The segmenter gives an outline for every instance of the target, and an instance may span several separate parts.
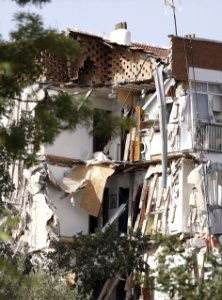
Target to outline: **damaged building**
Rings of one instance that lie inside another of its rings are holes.
[[[73,132],[65,131],[58,136],[53,145],[45,145],[42,149],[42,163],[31,170],[24,168],[21,162],[13,167],[12,173],[17,189],[14,193],[14,199],[21,199],[19,204],[22,212],[22,221],[15,235],[18,242],[16,252],[26,248],[31,252],[48,248],[51,238],[69,242],[74,234],[79,232],[92,233],[98,230],[103,230],[109,224],[117,221],[119,232],[127,232],[128,228],[139,229],[145,234],[160,232],[165,235],[180,234],[189,234],[188,244],[197,250],[197,259],[201,260],[207,247],[214,247],[222,242],[222,155],[222,42],[200,39],[193,36],[180,37],[169,36],[169,48],[160,47],[132,42],[126,23],[119,23],[109,37],[103,37],[73,29],[69,29],[63,33],[78,41],[82,49],[79,59],[74,63],[60,61],[46,53],[42,54],[42,62],[46,67],[47,71],[44,79],[51,80],[50,93],[56,93],[59,89],[79,97],[83,95],[89,98],[93,105],[94,109],[124,117],[135,116],[136,124],[125,136],[113,139],[108,136],[90,136],[88,128],[81,127]],[[30,92],[27,88],[24,92],[24,99]],[[93,120],[91,127],[95,126],[97,120]],[[159,296],[154,293],[154,300]],[[149,299],[145,294],[143,299]]]

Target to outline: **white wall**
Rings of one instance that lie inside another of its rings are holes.
[[[176,208],[174,222],[172,223],[169,222],[169,227],[170,233],[185,232],[189,231],[188,227],[187,226],[187,222],[190,211],[189,200],[192,188],[192,185],[187,183],[187,178],[189,174],[194,167],[192,160],[184,159],[181,165],[181,169],[179,171],[179,188],[177,198],[174,197],[176,197],[172,192],[170,197],[174,198],[174,203],[176,203]]]
[[[125,188],[129,188],[130,186],[130,180],[129,182],[130,177],[128,173],[123,174],[122,172],[120,175],[113,175],[113,176],[108,178],[107,182],[106,187],[108,187],[110,191],[110,194],[117,194],[118,197],[119,189],[120,187]]]
[[[75,132],[66,131],[62,132],[55,140],[53,145],[46,145],[45,148],[45,154],[60,156],[77,159],[88,159],[92,157],[92,153],[93,147],[92,149],[93,140],[92,136],[90,136],[87,129],[82,127],[81,128],[77,128]]]
[[[189,70],[189,79],[191,80],[195,80],[205,82],[207,82],[222,83],[222,71],[213,70],[198,68],[194,68],[190,67]]]
[[[89,134],[90,128],[80,127],[79,125],[74,132],[69,131],[65,131],[58,135],[58,136],[52,145],[45,145],[45,154],[52,155],[61,156],[69,158],[80,159],[84,160],[91,159],[93,154],[93,136]],[[95,94],[92,98],[93,107],[100,109],[111,111],[116,115],[120,115],[119,104],[113,102],[113,100],[106,98],[98,97],[97,98]],[[117,160],[120,159],[120,140],[121,139],[117,138],[112,140],[110,151],[110,155],[113,160]]]
[[[53,205],[52,209],[58,218],[59,222],[60,236],[66,236],[71,237],[75,234],[79,232],[88,233],[89,220],[89,216],[80,206],[81,193],[76,193],[74,197],[74,206],[71,204],[70,197],[64,197],[64,192],[59,191],[54,187],[50,185],[49,188],[49,200],[52,201]]]
[[[81,191],[74,194],[73,201],[74,205],[70,202],[70,197],[65,197],[65,193],[57,188],[50,184],[49,187],[49,193],[48,197],[50,202],[52,202],[53,206],[52,208],[57,217],[59,221],[60,235],[64,236],[68,236],[70,237],[77,233],[81,231],[84,233],[88,233],[89,220],[89,216],[86,211],[81,208],[80,205],[81,195]],[[64,173],[70,169],[68,168],[61,167],[49,165],[48,167],[51,172],[56,180],[59,181],[64,177]]]

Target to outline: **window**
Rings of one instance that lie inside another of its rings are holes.
[[[195,105],[194,109],[195,109],[197,115],[199,120],[209,122],[222,123],[222,85],[213,83],[205,82],[191,81],[191,91],[192,95]]]

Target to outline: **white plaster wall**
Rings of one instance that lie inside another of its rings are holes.
[[[81,193],[76,193],[74,197],[74,206],[72,205],[69,197],[64,198],[64,192],[60,191],[54,187],[50,185],[49,188],[49,200],[52,201],[53,205],[52,209],[58,218],[59,223],[60,235],[63,236],[71,237],[75,234],[79,232],[88,233],[89,221],[89,216],[80,206]]]
[[[182,231],[182,212],[183,214],[182,208],[182,204],[183,198],[182,194],[183,186],[182,188],[183,177],[183,173],[181,168],[179,171],[179,191],[178,196],[176,200],[174,198],[174,202],[176,202],[176,209],[175,213],[174,222],[172,222],[168,221],[169,230],[171,234],[174,234]],[[171,208],[173,204],[172,202],[172,198],[171,199],[171,203],[170,208]],[[171,197],[174,197],[176,196],[172,195],[172,190],[171,193]],[[171,211],[170,209],[169,212]]]
[[[92,136],[88,134],[88,129],[83,127],[82,127],[75,129],[77,130],[73,132],[67,131],[65,131],[58,135],[58,136],[52,145],[46,145],[45,148],[45,154],[52,155],[62,156],[65,157],[77,159],[88,159],[92,157],[92,150],[93,140]]]
[[[114,138],[116,139],[112,139],[111,144],[110,150],[109,153],[109,157],[113,160],[115,160],[120,161],[121,155],[121,139],[119,138]]]
[[[173,223],[169,223],[169,228],[171,235],[172,233],[183,232],[188,232],[189,230],[187,226],[187,221],[190,211],[189,202],[190,194],[192,189],[192,185],[187,183],[187,178],[190,172],[194,167],[192,160],[190,160],[184,159],[182,163],[181,168],[179,171],[179,191],[177,200],[177,204],[174,221]]]
[[[162,147],[162,143],[161,136],[160,132],[155,132],[157,133],[154,133],[152,140],[150,144],[150,154],[153,155],[161,154]]]
[[[118,197],[119,189],[120,187],[125,188],[129,188],[130,186],[130,177],[128,173],[123,174],[123,173],[119,175],[113,175],[113,176],[108,178],[106,186],[107,187],[109,188],[110,194],[117,194],[117,198]]]
[[[222,71],[212,70],[209,69],[195,68],[190,67],[189,70],[189,78],[190,80],[194,80],[198,81],[207,82],[222,83]]]
[[[180,143],[179,150],[181,151],[188,150],[192,149],[192,135],[191,130],[188,130],[187,125],[185,122],[181,122],[180,127]]]
[[[181,215],[182,223],[182,230],[183,232],[187,232],[190,230],[187,226],[187,222],[190,211],[190,207],[189,203],[190,195],[191,194],[193,185],[188,183],[187,180],[187,178],[190,173],[194,168],[195,167],[193,161],[188,159],[184,159],[182,165],[182,182],[181,186],[182,190],[182,217]]]
[[[75,193],[73,200],[75,206],[71,205],[70,197],[66,197],[64,192],[55,187],[50,184],[49,187],[49,193],[48,197],[50,202],[52,202],[53,206],[53,210],[57,217],[58,217],[60,230],[60,235],[64,236],[68,236],[70,237],[77,233],[81,231],[84,233],[88,233],[89,220],[89,216],[86,211],[81,208],[80,206],[81,192]],[[65,173],[70,169],[68,168],[62,167],[49,165],[48,167],[51,172],[56,180],[59,181],[63,178]]]
[[[92,158],[93,152],[93,136],[89,134],[90,128],[82,127],[78,126],[75,131],[65,131],[59,134],[52,145],[45,145],[45,154],[52,155],[61,156],[70,158],[86,160]],[[93,107],[100,109],[111,111],[115,114],[120,115],[119,104],[113,102],[113,100],[106,98],[100,98],[94,96],[92,99]],[[112,140],[110,151],[110,155],[113,160],[118,160],[120,155],[120,140],[121,139],[117,138]]]

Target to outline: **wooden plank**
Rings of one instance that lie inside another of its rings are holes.
[[[147,223],[148,225],[148,220],[149,219],[145,218],[142,225],[142,229],[141,230],[142,234],[145,234],[146,233]]]
[[[159,154],[155,154],[157,155],[151,155],[151,160],[156,160],[161,161],[161,155]]]
[[[132,294],[133,284],[133,273],[131,272],[127,277],[125,287],[126,295],[125,300],[130,300],[132,296],[133,292]]]
[[[149,182],[146,178],[143,183],[142,192],[141,191],[140,201],[139,205],[140,211],[137,227],[141,229],[143,225],[143,222],[145,218],[145,213],[147,201],[147,195],[149,188]]]
[[[124,154],[123,160],[126,161],[127,161],[129,156],[130,142],[130,133],[128,133],[126,137],[125,145]]]
[[[130,156],[129,161],[132,162],[134,157],[134,146],[136,138],[136,128],[134,127],[135,128],[131,128],[130,133],[130,141],[131,139],[130,144]]]
[[[140,159],[140,139],[138,135],[137,135],[136,139],[134,143],[134,148],[133,157],[133,161],[139,161]]]
[[[110,297],[114,289],[118,283],[119,281],[119,275],[116,275],[114,279],[112,281],[108,291],[104,299],[105,300],[109,300]]]
[[[147,194],[149,186],[149,182],[146,178],[143,183],[143,185],[140,198],[139,208],[141,209],[143,204],[145,200],[145,198]]]
[[[132,223],[133,207],[132,202],[134,201],[133,197],[134,193],[134,187],[135,189],[134,182],[134,174],[130,173],[130,192],[128,204],[128,216],[127,225],[128,231],[131,227],[132,229]]]
[[[139,227],[140,221],[141,216],[139,212],[138,215],[137,215],[135,223],[133,229],[135,231],[137,231]]]
[[[162,214],[158,212],[156,212],[155,215],[153,224],[152,228],[152,232],[155,232],[153,233],[157,232],[157,227],[160,215]]]
[[[170,187],[168,186],[165,191],[164,199],[165,203],[165,205],[163,217],[163,224],[162,233],[165,234],[167,233],[167,229],[168,213],[169,208],[170,196]]]
[[[157,181],[159,175],[157,174],[155,174],[153,180],[153,185],[151,190],[150,188],[150,191],[147,203],[146,209],[145,216],[149,216],[148,215],[150,211],[152,200],[154,192],[156,187]]]
[[[161,187],[160,189],[156,203],[156,207],[159,208],[161,205],[163,197],[163,193],[164,189]]]
[[[169,220],[171,223],[174,223],[175,215],[177,206],[175,202],[171,207],[170,209]]]
[[[107,292],[108,285],[110,284],[111,279],[108,279],[105,283],[102,289],[98,298],[98,300],[102,300],[105,295]]]
[[[140,135],[141,123],[141,115],[142,111],[140,106],[136,106],[135,109],[136,115],[137,113],[136,119],[137,117],[137,127],[136,138],[134,147],[134,151],[133,160],[135,161],[140,160],[140,145],[141,139]]]
[[[144,200],[143,203],[140,213],[139,227],[141,230],[143,222],[145,218],[145,213],[146,203]]]
[[[147,203],[145,213],[145,219],[142,226],[142,233],[144,234],[146,231],[147,226],[148,222],[148,216],[150,212],[151,206],[152,201],[154,192],[155,190],[159,174],[155,174],[153,180],[153,184],[149,194]]]

